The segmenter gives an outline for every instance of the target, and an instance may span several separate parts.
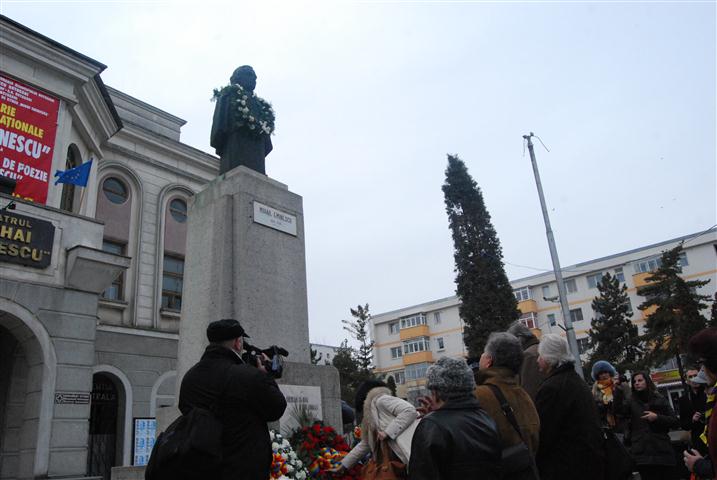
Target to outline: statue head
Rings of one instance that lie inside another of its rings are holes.
[[[257,77],[252,67],[247,65],[239,67],[235,69],[230,79],[231,84],[237,84],[241,85],[245,89],[253,92],[256,86],[256,79]]]

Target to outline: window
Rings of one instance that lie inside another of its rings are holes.
[[[410,381],[421,379],[426,376],[426,371],[429,365],[428,363],[420,363],[406,366],[405,371],[405,380]]]
[[[550,313],[552,314],[547,314],[547,318],[548,320],[549,326],[555,326],[557,325],[556,318],[555,314],[554,314]]]
[[[570,313],[571,321],[574,322],[582,321],[584,319],[583,316],[582,310],[581,308],[577,308],[577,309],[570,310]]]
[[[405,375],[404,371],[394,371],[396,372],[392,372],[392,374],[397,385],[398,384],[405,384]]]
[[[564,284],[565,288],[567,291],[567,293],[575,293],[577,290],[576,282],[575,279],[567,279],[569,280],[564,280]]]
[[[531,329],[536,328],[536,320],[535,315],[533,312],[529,312],[521,315],[519,319],[525,326]]]
[[[414,339],[403,343],[403,353],[407,355],[418,352],[430,350],[429,337],[421,337],[423,338]]]
[[[585,337],[583,338],[577,339],[579,353],[582,354],[586,353],[589,349],[589,337]]]
[[[523,287],[521,288],[513,291],[514,294],[517,301],[521,301],[528,300],[531,298],[530,292],[530,288],[528,287]]]
[[[614,275],[618,280],[619,282],[623,283],[625,282],[625,278],[622,266],[614,269]]]
[[[434,312],[434,323],[436,324],[440,324],[441,322],[441,312]]]
[[[440,351],[445,349],[443,337],[438,337],[436,340],[439,352]]]
[[[684,267],[689,265],[689,264],[687,260],[686,252],[682,251],[684,252],[681,252],[678,259],[678,263],[680,267]]]
[[[542,287],[542,295],[544,299],[547,298],[549,298],[551,295],[550,287],[549,285],[545,285],[543,286]]]
[[[124,183],[117,178],[111,177],[104,180],[102,187],[103,192],[109,201],[115,204],[122,204],[128,199],[128,190]]]
[[[601,280],[603,276],[603,272],[597,272],[599,273],[588,275],[587,277],[588,287],[591,288],[596,288],[598,284]]]
[[[162,307],[169,310],[180,311],[181,309],[183,280],[184,259],[179,257],[164,255],[164,266],[162,288]]]
[[[402,329],[409,328],[420,325],[426,324],[426,318],[425,314],[421,313],[410,317],[402,318],[400,321],[400,328]]]
[[[391,334],[397,334],[399,331],[399,326],[398,322],[393,322],[388,325],[390,335]]]
[[[402,347],[398,346],[400,347],[392,347],[390,350],[391,354],[391,358],[394,359],[402,357]]]
[[[660,268],[662,264],[661,256],[655,256],[643,260],[639,260],[634,264],[635,272],[638,273],[644,273],[653,272]],[[678,260],[678,264],[681,268],[689,265],[686,254],[684,251],[680,253]]]
[[[185,201],[181,199],[175,199],[170,202],[169,208],[171,216],[179,223],[185,223],[187,219],[187,205]]]
[[[102,299],[119,301],[123,300],[123,287],[124,273],[121,273],[101,295]],[[102,251],[119,255],[123,255],[125,247],[124,244],[107,240],[103,240]]]

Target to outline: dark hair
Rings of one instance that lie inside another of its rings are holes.
[[[702,330],[691,337],[688,344],[689,350],[693,356],[698,358],[708,370],[714,374],[717,374],[717,327],[711,327]]]
[[[643,371],[639,371],[632,374],[631,379],[631,388],[634,393],[635,391],[634,384],[637,376],[640,375],[645,379],[647,386],[647,390],[651,395],[656,393],[656,387],[650,376],[647,372]]]
[[[363,415],[363,411],[364,403],[368,395],[369,391],[374,388],[383,387],[388,387],[385,383],[379,380],[370,379],[363,382],[358,388],[356,392],[354,405],[357,418],[360,420]]]

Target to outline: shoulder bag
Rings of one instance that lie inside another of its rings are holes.
[[[525,479],[539,480],[538,470],[533,457],[527,445],[515,418],[513,410],[498,386],[491,384],[486,384],[491,390],[498,401],[506,418],[513,428],[519,435],[521,442],[517,444],[503,449],[502,454],[501,469],[502,473],[501,478],[510,480]]]

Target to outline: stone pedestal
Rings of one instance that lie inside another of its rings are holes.
[[[288,190],[287,186],[245,167],[237,167],[216,179],[194,197],[189,206],[187,250],[185,265],[183,299],[178,356],[177,389],[185,372],[198,361],[207,343],[205,331],[209,322],[223,318],[237,318],[251,337],[249,343],[262,348],[275,344],[282,346],[290,352],[289,361],[303,363],[310,363],[302,198]],[[294,222],[295,235],[258,222],[267,220],[267,212],[277,216],[276,227],[285,227]],[[263,218],[254,218],[259,207]]]
[[[325,422],[341,430],[339,376],[335,367],[310,365],[303,210],[301,197],[289,191],[287,186],[245,167],[237,167],[216,179],[194,197],[189,205],[187,245],[177,371],[177,399],[182,379],[187,370],[199,360],[207,344],[206,327],[212,321],[224,318],[237,318],[251,337],[248,342],[262,349],[275,344],[290,351],[280,384],[321,388],[321,409]],[[179,413],[175,410],[167,410],[163,415],[157,430],[162,431]]]

